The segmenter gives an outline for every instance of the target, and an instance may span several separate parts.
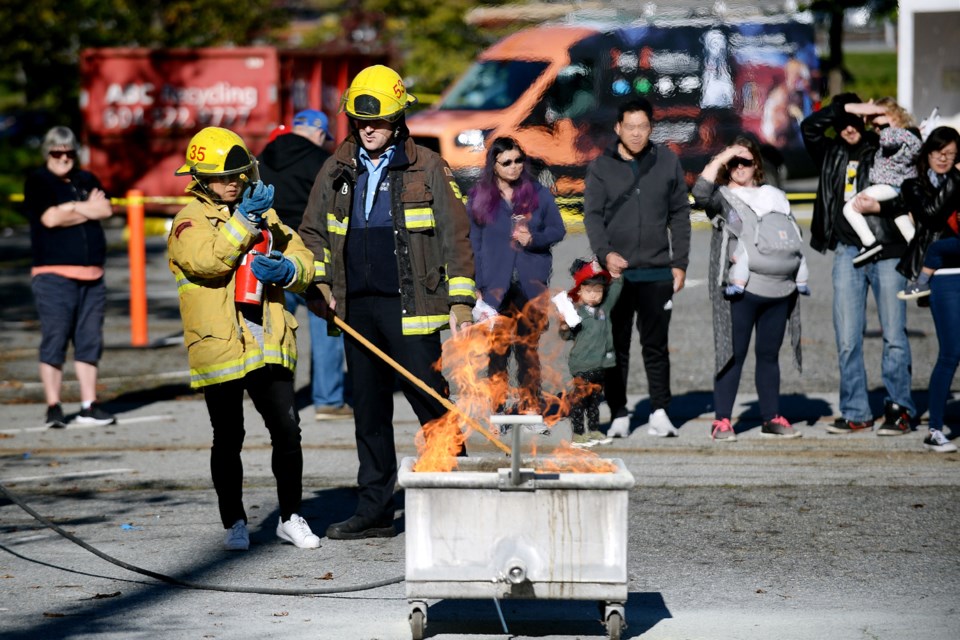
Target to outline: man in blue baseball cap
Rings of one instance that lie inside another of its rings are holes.
[[[330,137],[329,130],[329,121],[328,116],[323,112],[318,110],[309,109],[298,112],[294,117],[293,120],[294,133],[298,127],[303,127],[311,130],[307,133],[311,135],[315,135],[319,133],[323,134],[320,142],[316,142],[317,146],[322,146],[325,141]]]
[[[322,165],[330,155],[322,146],[329,136],[329,118],[320,110],[308,109],[295,114],[290,131],[277,137],[265,147],[258,159],[261,180],[275,187],[274,207],[284,223],[294,229],[299,227],[311,189]],[[342,335],[328,336],[327,321],[312,313],[308,313],[311,345],[311,388],[316,420],[351,419],[352,411],[345,401],[344,348]],[[302,297],[287,292],[287,310],[294,314],[298,305],[305,303]]]

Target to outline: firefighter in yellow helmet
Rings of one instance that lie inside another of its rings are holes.
[[[176,279],[193,388],[202,388],[213,431],[211,470],[225,533],[224,546],[230,550],[248,550],[247,517],[243,506],[241,450],[244,438],[243,392],[247,391],[271,436],[273,472],[276,478],[280,517],[276,530],[278,537],[301,548],[318,548],[320,541],[300,515],[303,465],[299,420],[294,399],[294,371],[296,364],[296,320],[284,309],[284,289],[302,293],[314,278],[313,256],[293,230],[283,224],[272,207],[274,188],[257,180],[256,161],[238,135],[224,128],[208,127],[196,134],[187,145],[185,162],[175,173],[193,178],[185,190],[195,198],[175,216],[168,240],[170,267]]]
[[[374,65],[359,72],[342,98],[341,109],[349,117],[352,135],[342,142],[321,170],[314,184],[299,232],[317,260],[315,284],[306,297],[315,313],[325,314],[327,305],[337,316],[440,393],[448,394],[446,381],[433,366],[441,356],[440,330],[448,326],[455,334],[470,324],[475,295],[473,254],[468,236],[469,223],[458,187],[447,164],[436,153],[414,143],[405,124],[404,112],[417,100],[407,92],[401,77],[389,67]],[[393,428],[394,369],[348,336],[345,343],[347,364],[352,378],[359,468],[359,502],[354,517],[326,529],[329,538],[348,539],[395,536],[392,500],[397,470]],[[400,384],[422,425],[446,413],[444,407],[405,380]]]

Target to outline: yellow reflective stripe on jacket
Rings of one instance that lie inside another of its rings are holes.
[[[327,218],[327,224],[328,232],[340,235],[346,235],[349,224],[349,217],[344,218],[342,221],[337,219],[334,213],[328,211]]]
[[[249,232],[245,225],[235,216],[232,216],[226,223],[220,226],[219,233],[224,236],[233,247],[237,248],[237,252],[225,257],[226,263],[232,266],[236,263],[242,253],[239,248],[241,244],[248,236]]]
[[[315,260],[314,265],[315,270],[314,281],[322,279],[327,276],[327,271],[326,266],[332,263],[332,255],[330,249],[325,247],[323,250],[323,261]]]
[[[424,335],[433,333],[442,328],[448,325],[450,316],[448,315],[434,315],[402,317],[402,333],[405,335]]]
[[[463,297],[476,298],[476,285],[474,280],[466,277],[453,277],[449,279],[448,288],[449,297]]]
[[[198,369],[191,369],[191,386],[195,388],[242,378],[249,373],[268,364],[275,364],[283,366],[291,370],[295,369],[297,359],[292,351],[272,345],[268,345],[265,351],[254,349],[245,354],[244,360],[236,360]]]
[[[244,354],[244,358],[197,369],[191,369],[191,386],[196,387],[210,385],[241,378],[249,372],[262,367],[265,363],[263,352],[259,349],[254,349]]]
[[[435,227],[435,223],[433,209],[428,207],[423,207],[419,208],[404,209],[404,218],[407,229],[415,230],[420,229],[430,229]]]
[[[187,291],[200,288],[200,285],[196,284],[190,280],[186,276],[182,275],[176,279],[176,282],[178,294],[181,294]]]

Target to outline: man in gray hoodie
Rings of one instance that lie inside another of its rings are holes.
[[[673,294],[683,289],[689,253],[691,231],[688,193],[679,159],[670,149],[650,142],[653,123],[653,107],[648,101],[639,98],[620,105],[616,126],[617,142],[589,165],[586,175],[584,221],[592,250],[613,277],[623,276],[624,288],[612,315],[617,366],[607,370],[604,392],[613,418],[608,435],[621,438],[630,434],[629,417],[626,407],[626,383],[629,365],[629,353],[634,316],[639,334],[651,401],[648,434],[661,437],[677,436],[678,432],[666,413],[671,399],[668,336]]]

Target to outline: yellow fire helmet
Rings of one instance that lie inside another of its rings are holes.
[[[188,145],[185,155],[185,162],[174,174],[179,176],[188,175],[196,177],[211,177],[247,173],[248,179],[254,180],[256,160],[248,150],[241,137],[228,129],[217,127],[206,127],[192,137]]]
[[[408,94],[401,78],[397,72],[383,65],[373,65],[362,70],[354,79],[342,98],[340,111],[347,113],[349,117],[361,120],[385,119],[391,121],[398,119],[408,107],[416,104],[417,100],[413,95]]]

